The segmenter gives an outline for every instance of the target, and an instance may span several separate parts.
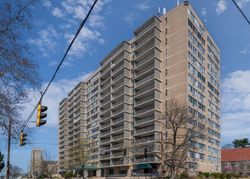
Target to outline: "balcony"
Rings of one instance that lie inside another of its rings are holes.
[[[123,124],[122,126],[114,127],[112,127],[112,133],[119,131],[122,131],[124,128]]]
[[[160,76],[160,72],[157,70],[152,70],[145,72],[145,73],[135,80],[135,87],[137,87],[144,83],[147,83],[145,82],[149,81],[153,79],[157,79],[159,80],[161,79]]]
[[[135,96],[137,96],[145,94],[145,95],[151,93],[152,91],[153,89],[154,91],[155,86],[151,83],[150,85],[149,83],[147,87],[146,85],[146,87],[139,90],[135,89]]]
[[[123,160],[119,159],[119,160],[112,161],[112,165],[114,166],[119,165],[123,165]]]
[[[149,102],[153,100],[155,100],[155,96],[154,93],[155,95],[154,91],[151,91],[148,95],[143,98],[138,98],[140,99],[136,98],[135,101],[135,106],[141,105],[145,103],[145,102]]]
[[[101,155],[100,156],[101,159],[106,159],[110,158],[110,153],[107,154]]]
[[[124,138],[124,134],[119,134],[121,135],[112,136],[112,141],[119,140]]]
[[[143,137],[139,137],[135,139],[135,143],[140,144],[138,143],[143,143],[152,142],[157,140],[160,141],[159,137],[158,139],[153,135],[151,136]]]
[[[112,82],[114,83],[120,79],[124,77],[124,70],[123,72],[117,75],[114,75],[112,78]]]
[[[110,166],[110,162],[101,162],[101,167],[106,167]]]
[[[137,163],[153,163],[154,162],[159,163],[160,161],[161,160],[153,156],[149,156],[148,158],[135,158],[134,162]]]
[[[100,123],[100,130],[102,130],[110,126],[110,123]]]
[[[108,139],[100,139],[101,144],[104,144],[110,142],[110,138],[106,138]]]
[[[157,28],[152,27],[152,28],[144,33],[138,38],[135,40],[135,44],[137,48],[139,46],[141,45],[147,41],[155,37],[159,38],[160,40],[160,30]]]
[[[117,88],[118,88],[125,85],[126,86],[131,86],[132,85],[131,80],[125,77],[121,80],[118,80],[118,82],[112,84],[112,88],[114,92]]]
[[[108,93],[109,95],[111,91],[110,88],[110,87],[106,88],[101,92],[101,98],[105,97]]]
[[[124,107],[120,108],[117,108],[119,109],[112,111],[112,115],[114,116],[118,114],[123,112],[124,111]]]
[[[102,137],[108,134],[110,134],[110,130],[109,130],[102,132],[101,130],[100,133],[101,138]]]
[[[110,125],[114,125],[124,121],[124,119],[123,114],[122,116],[118,118],[112,119],[112,124]]]
[[[134,33],[137,39],[139,39],[142,35],[143,37],[143,34],[149,31],[153,28],[156,28],[161,29],[159,28],[160,26],[160,21],[157,17],[153,17],[150,19],[141,26],[139,28],[138,27]]]
[[[111,157],[111,158],[114,157],[122,157],[123,156],[123,152],[122,151],[116,152],[113,151]]]
[[[161,43],[159,39],[155,38],[151,40],[137,48],[134,53],[135,53],[136,58],[138,58],[148,51],[152,49],[156,48],[160,49],[160,43]]]
[[[135,116],[142,114],[142,113],[151,111],[155,109],[154,104],[149,105],[151,106],[146,106],[139,109],[135,109]]]
[[[116,106],[120,105],[124,103],[124,99],[123,96],[120,96],[120,97],[114,100],[113,98],[112,105],[114,107],[118,107]]]
[[[145,133],[152,132],[156,130],[155,127],[156,126],[147,126],[149,127],[139,128],[135,130],[135,135]],[[160,131],[160,129],[157,130]]]
[[[112,144],[111,150],[113,150],[119,148],[123,148],[124,146],[124,144],[122,143],[118,143],[116,144]]]
[[[135,126],[137,126],[151,122],[154,122],[155,118],[154,120],[154,116],[155,115],[144,118],[139,119],[135,119]]]

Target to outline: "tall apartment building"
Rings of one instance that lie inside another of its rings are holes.
[[[121,43],[103,59],[96,73],[99,73],[99,104],[100,115],[96,121],[99,121],[100,136],[99,151],[99,167],[103,176],[157,175],[160,171],[161,161],[154,155],[150,155],[150,153],[161,154],[160,138],[163,124],[162,117],[165,111],[166,102],[173,97],[179,102],[187,106],[190,114],[194,115],[197,120],[189,122],[200,128],[196,133],[197,138],[191,142],[192,147],[188,153],[187,166],[190,171],[219,172],[220,168],[220,86],[220,52],[218,48],[204,25],[188,2],[184,2],[168,12],[159,17],[154,16],[134,31],[134,38],[130,40]],[[145,148],[149,154],[145,159]]]
[[[69,93],[67,98],[65,98],[60,102],[59,109],[59,169],[61,172],[66,171],[71,171],[80,169],[81,165],[86,162],[85,168],[89,169],[88,176],[94,176],[98,174],[97,168],[99,168],[99,75],[98,70],[97,73],[93,73],[90,77],[83,82],[81,82]]]

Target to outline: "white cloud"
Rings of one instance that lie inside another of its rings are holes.
[[[148,5],[145,1],[141,3],[136,5],[137,9],[144,11],[148,10],[150,8],[149,3]]]
[[[44,7],[45,6],[46,8],[50,8],[52,5],[50,1],[51,0],[43,0],[42,2]]]
[[[237,5],[241,8],[245,7],[247,4],[248,2],[249,4],[250,0],[238,0],[237,3]]]
[[[48,57],[49,55],[48,53],[53,51],[57,44],[56,39],[59,39],[60,35],[53,26],[48,26],[48,27],[44,29],[39,31],[38,33],[38,37],[29,40],[29,43],[37,46],[38,48],[42,53],[44,57]]]
[[[249,50],[248,48],[245,48],[241,50],[238,52],[241,54],[247,54]]]
[[[206,8],[202,8],[201,13],[203,16],[206,16],[207,12]]]
[[[44,7],[51,7],[47,8],[50,12],[55,18],[59,18],[59,20],[63,20],[63,25],[55,26],[54,24],[52,27],[59,32],[60,30],[60,38],[56,39],[56,37],[53,32],[50,34],[48,33],[48,29],[43,30],[38,33],[39,38],[30,40],[30,42],[38,46],[38,47],[45,57],[49,57],[48,49],[54,48],[55,49],[59,47],[59,40],[66,40],[68,45],[73,37],[80,23],[85,17],[93,3],[92,0],[81,1],[83,0],[65,0],[58,3],[57,6],[54,3],[53,9],[50,1],[44,3]],[[111,2],[111,0],[99,0],[96,5],[87,22],[75,41],[69,53],[69,59],[65,65],[71,65],[72,62],[81,57],[86,53],[91,52],[92,48],[89,48],[89,43],[96,42],[100,44],[104,44],[105,42],[101,35],[101,29],[105,28],[104,22],[105,18],[100,14],[103,9],[105,5]],[[56,61],[53,61],[48,64],[52,66],[56,64]]]
[[[219,2],[217,4],[216,11],[217,15],[219,15],[224,12],[227,8],[227,2],[224,0],[219,0]]]
[[[139,17],[137,13],[130,12],[129,13],[128,12],[124,18],[124,20],[130,25],[134,25],[132,24],[136,21],[134,20],[137,20]]]
[[[249,118],[250,120],[250,85],[249,81],[250,71],[235,71],[235,72],[228,74],[226,78],[223,80],[222,87],[222,105],[223,113],[222,118],[223,122],[222,125],[222,129],[223,137],[227,140],[232,140],[235,138],[245,137],[249,137],[250,123]]]
[[[61,17],[60,18],[64,16],[62,12],[59,8],[57,8],[57,7],[52,10],[52,15],[57,17]]]
[[[69,53],[69,55],[79,57],[85,52],[88,52],[86,51],[90,50],[89,45],[87,42],[95,41],[99,43],[99,44],[103,44],[104,42],[104,41],[101,37],[101,36],[100,32],[96,31],[93,31],[86,27],[83,27],[77,38],[74,43]],[[74,34],[66,33],[64,35],[65,39],[67,39],[68,43],[71,41],[74,36]]]
[[[64,98],[67,97],[68,94],[79,82],[83,81],[88,77],[89,77],[91,73],[87,73],[85,74],[73,79],[62,79],[58,81],[52,83],[48,91],[45,95],[43,99],[42,104],[48,106],[47,114],[48,114],[46,118],[47,122],[46,126],[51,127],[56,127],[58,124],[58,109],[60,101]],[[30,92],[29,95],[29,99],[30,99],[25,106],[27,106],[23,111],[23,118],[27,117],[26,115],[30,113],[32,111],[40,96],[39,93]],[[47,86],[47,82],[42,85],[42,91]],[[35,120],[36,111],[33,116],[32,121],[36,121]],[[32,122],[29,126],[33,127],[36,125]]]

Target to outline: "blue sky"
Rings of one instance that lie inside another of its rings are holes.
[[[48,151],[51,159],[57,159],[57,118],[58,104],[74,85],[85,78],[99,66],[99,62],[117,45],[123,40],[129,39],[133,37],[133,31],[146,20],[152,16],[156,15],[158,2],[161,8],[165,7],[168,11],[176,5],[176,0],[99,0],[94,11],[73,47],[62,68],[55,79],[44,98],[43,103],[49,107],[48,111],[47,124],[39,128],[32,128],[32,136],[28,136],[33,144],[27,145],[22,148],[16,145],[12,145],[12,156],[11,160],[13,164],[17,165],[27,171],[29,164],[31,152],[32,148],[37,147]],[[222,145],[231,142],[234,138],[249,137],[250,125],[250,85],[249,81],[250,77],[250,27],[230,0],[190,0],[191,4],[204,22],[221,51],[222,113]],[[43,0],[32,9],[32,20],[33,28],[26,39],[31,48],[31,58],[39,64],[39,71],[42,81],[42,87],[44,88],[51,77],[69,42],[91,4],[93,0],[55,0],[51,1]],[[30,92],[31,101],[25,105],[28,107],[23,112],[23,118],[27,117],[38,97],[36,93]],[[250,19],[250,0],[236,0],[239,5]],[[6,152],[6,144],[1,142],[0,146],[0,150]],[[31,128],[35,125],[31,123]]]

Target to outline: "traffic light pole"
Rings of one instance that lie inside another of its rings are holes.
[[[7,164],[6,169],[7,167],[6,172],[6,179],[9,179],[10,175],[10,155],[11,141],[11,131],[12,123],[12,119],[13,118],[9,117],[9,121],[8,132],[8,149],[7,160]]]

